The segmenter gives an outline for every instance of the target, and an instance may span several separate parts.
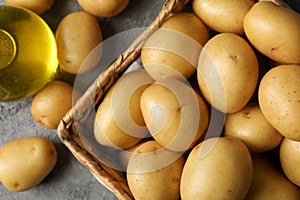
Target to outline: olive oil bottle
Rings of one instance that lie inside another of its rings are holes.
[[[11,101],[32,96],[53,78],[58,66],[56,42],[52,31],[45,21],[38,15],[33,12],[23,8],[4,5],[0,5],[0,101]]]

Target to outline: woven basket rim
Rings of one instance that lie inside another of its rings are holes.
[[[141,33],[127,49],[112,63],[107,67],[105,71],[101,73],[60,121],[57,131],[58,136],[62,142],[71,152],[78,161],[87,168],[96,179],[99,182],[109,190],[114,193],[118,199],[130,200],[134,199],[127,184],[126,178],[123,172],[117,170],[109,167],[102,163],[93,156],[83,144],[74,127],[75,122],[79,123],[87,119],[91,111],[101,100],[101,98],[117,79],[130,65],[134,61],[139,57],[142,46],[144,42],[155,29],[159,27],[162,22],[172,13],[180,11],[190,0],[166,0],[163,5],[162,8],[155,18],[145,31]]]

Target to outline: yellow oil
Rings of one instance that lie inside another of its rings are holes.
[[[28,10],[21,8],[3,5],[0,5],[0,101],[10,101],[28,97],[33,95],[52,79],[58,67],[56,42],[52,31],[44,20],[36,14]]]

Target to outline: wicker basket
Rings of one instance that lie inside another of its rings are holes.
[[[57,132],[61,140],[64,144],[71,152],[94,176],[100,183],[115,194],[117,198],[127,200],[134,199],[127,184],[125,173],[107,165],[108,162],[113,164],[114,160],[110,160],[111,156],[106,148],[99,145],[95,145],[89,130],[86,124],[91,122],[93,118],[93,112],[95,108],[100,102],[103,95],[124,71],[126,71],[133,62],[139,58],[141,47],[148,36],[172,13],[180,11],[190,0],[166,0],[161,10],[153,21],[144,32],[141,33],[136,39],[112,64],[108,66],[104,72],[100,74],[87,90],[71,109],[63,118],[60,123]],[[103,160],[105,160],[105,165]]]

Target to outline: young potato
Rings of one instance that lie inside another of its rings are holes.
[[[193,10],[197,16],[199,16],[204,22],[207,25],[212,29],[218,32],[222,33],[226,32],[233,33],[241,35],[244,34],[243,21],[244,17],[251,7],[255,4],[255,0],[243,0],[235,1],[213,0],[194,0],[192,3]]]
[[[101,17],[111,17],[115,16],[119,14],[126,9],[127,5],[128,7],[129,0],[95,0],[78,0],[79,5],[86,11],[96,16]]]
[[[59,63],[61,68],[65,71],[72,74],[80,74],[89,71],[95,67],[98,63],[101,58],[102,52],[102,47],[101,43],[103,39],[102,32],[96,17],[86,12],[80,11],[76,12],[73,12],[65,16],[60,22],[57,28],[55,36],[57,45],[58,57]]]
[[[56,129],[60,121],[64,116],[71,108],[74,102],[76,102],[81,94],[75,89],[70,85],[64,82],[60,81],[52,81],[39,91],[33,98],[31,105],[31,113],[33,118],[39,123],[46,128],[51,129]]]
[[[55,146],[51,143],[48,139],[40,137],[30,137],[24,138],[15,139],[3,145],[0,149],[0,180],[7,189],[11,191],[18,192],[24,191],[29,189],[37,185],[51,172],[55,165],[57,160],[57,154]]]
[[[264,115],[271,125],[277,129],[282,135],[288,138],[295,140],[300,141],[300,125],[299,121],[300,117],[300,65],[282,65],[273,68],[266,73],[263,77],[260,83],[258,93],[258,98],[261,109]]]
[[[171,78],[166,78],[157,81],[146,89],[142,94],[140,103],[142,112],[147,128],[155,140],[161,145],[170,150],[175,151],[182,152],[192,148],[198,142],[200,138],[205,132],[207,130],[209,118],[208,114],[208,110],[205,103],[199,95],[190,87],[183,82],[179,80]]]
[[[152,200],[161,200],[165,199],[172,200],[178,200],[180,195],[180,181],[182,169],[184,165],[185,160],[182,155],[168,150],[164,148],[155,141],[148,141],[136,148],[134,152],[130,158],[127,169],[127,177],[128,185],[135,199]]]
[[[246,15],[244,19],[244,28],[246,36],[256,49],[271,59],[281,63],[292,64],[300,64],[300,14],[290,9],[283,7],[277,5],[271,2],[266,1],[262,1],[255,4],[249,11]]]
[[[101,144],[107,146],[124,149],[130,148],[136,144],[148,133],[140,108],[140,98],[143,91],[154,81],[143,69],[138,69],[125,74],[113,85],[105,96],[98,108],[96,114],[94,124],[94,134],[97,141]]]
[[[288,179],[295,184],[300,187],[300,173],[299,169],[300,163],[300,141],[296,141],[286,138],[285,138],[281,144],[280,149],[280,162],[283,170]]]
[[[141,52],[141,59],[146,71],[148,72],[153,79],[158,80],[165,77],[189,78],[196,70],[197,61],[202,47],[210,37],[207,29],[200,19],[195,15],[191,13],[179,13],[171,16],[162,23],[161,27],[152,34],[146,41]]]
[[[222,137],[218,138],[210,138],[205,140],[195,147],[193,149],[189,155],[184,166],[181,178],[180,189],[182,200],[226,199],[235,200],[241,200],[246,196],[252,180],[252,159],[250,153],[245,145],[239,139],[228,137]]]
[[[18,6],[26,8],[33,11],[34,12],[38,14],[42,14],[49,10],[52,6],[54,2],[54,0],[5,0],[5,1],[7,5]]]
[[[256,55],[250,45],[240,36],[232,33],[221,33],[210,39],[204,46],[199,58],[197,72],[197,78],[200,89],[204,97],[213,107],[222,112],[227,113],[233,113],[238,111],[247,105],[253,94],[257,85],[259,69]]]
[[[277,200],[298,200],[300,196],[300,188],[296,186],[287,179],[282,172],[275,168],[273,164],[269,160],[268,162],[268,157],[262,154],[257,154],[252,157],[253,161],[253,177],[251,185],[249,190],[244,200],[264,200],[268,199]]]
[[[241,110],[237,112],[227,115],[225,121],[225,127],[224,132],[225,136],[230,136],[235,137],[241,140],[248,148],[251,153],[259,153],[267,151],[273,149],[281,143],[283,137],[266,119],[261,111],[260,106],[256,103],[250,103]]]

